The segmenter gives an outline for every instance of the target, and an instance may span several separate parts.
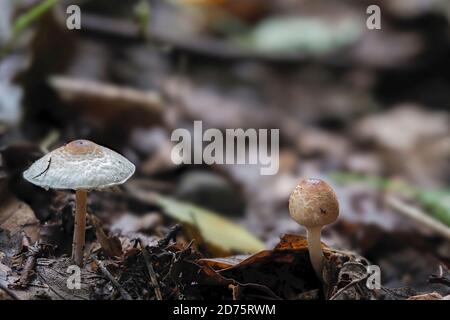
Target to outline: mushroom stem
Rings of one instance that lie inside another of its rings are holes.
[[[72,258],[77,265],[81,267],[83,264],[83,260],[85,241],[86,218],[87,204],[87,190],[76,190],[76,203],[74,231],[72,253]]]
[[[312,265],[317,276],[321,280],[323,280],[322,271],[323,267],[323,263],[324,257],[321,245],[321,227],[308,227],[307,230],[307,237],[309,254]]]

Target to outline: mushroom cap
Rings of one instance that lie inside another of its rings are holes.
[[[339,204],[336,195],[331,186],[322,180],[309,178],[307,179],[301,180],[290,196],[289,201],[289,209],[291,217],[298,223],[309,228],[318,227],[333,223],[338,218],[339,212]]]
[[[23,173],[23,177],[30,182],[46,189],[82,189],[89,190],[106,188],[123,183],[131,177],[135,171],[135,165],[121,155],[114,151],[87,140],[76,140],[52,151],[36,161]]]

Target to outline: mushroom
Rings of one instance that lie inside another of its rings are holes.
[[[339,213],[339,204],[335,193],[329,184],[319,179],[313,179],[309,178],[300,181],[295,189],[291,194],[289,200],[289,209],[291,217],[298,223],[307,229],[307,237],[309,254],[312,265],[317,276],[322,280],[322,273],[324,257],[321,246],[321,230],[323,226],[330,224],[337,220]]]
[[[52,151],[36,161],[23,173],[23,177],[30,182],[47,190],[50,188],[55,189],[71,189],[76,191],[76,205],[74,231],[72,253],[72,258],[77,265],[82,266],[85,241],[86,213],[87,201],[87,192],[96,189],[102,189],[123,183],[129,179],[133,174],[135,170],[135,166],[127,159],[114,151],[87,140],[76,140]]]

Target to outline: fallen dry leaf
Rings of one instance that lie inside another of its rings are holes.
[[[408,300],[442,300],[443,298],[440,294],[436,292],[431,292],[433,293],[429,293],[412,296],[407,299]]]
[[[201,259],[196,262],[200,265],[208,267],[216,271],[222,276],[228,279],[232,279],[242,284],[257,284],[268,288],[276,295],[282,298],[289,299],[298,299],[306,293],[321,287],[319,280],[316,277],[310,263],[307,244],[307,240],[303,236],[293,235],[283,235],[278,244],[273,250],[264,250],[250,256],[236,256],[224,258],[205,259]],[[322,244],[324,251],[330,263],[337,266],[329,269],[336,274],[332,276],[327,277],[333,280],[338,278],[337,273],[344,262],[350,260],[350,257],[335,251]]]
[[[135,198],[144,202],[162,207],[165,214],[185,224],[189,225],[189,229],[195,229],[195,231],[191,230],[193,235],[198,234],[201,239],[197,239],[208,246],[209,251],[221,256],[226,256],[227,254],[240,253],[254,253],[265,249],[264,244],[243,227],[209,210],[187,203],[183,202],[151,192],[146,191],[135,185],[129,184],[126,187]]]
[[[95,229],[97,239],[105,253],[112,257],[121,257],[123,253],[122,250],[122,246],[121,242],[119,238],[115,236],[108,236],[103,229],[100,220],[96,217],[90,214],[90,220],[93,225]]]
[[[30,239],[32,243],[38,240],[40,227],[39,222],[34,213],[32,209],[25,203],[19,200],[13,196],[8,196],[0,205],[0,228],[9,231],[13,234],[23,231]]]

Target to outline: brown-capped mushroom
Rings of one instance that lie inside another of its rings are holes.
[[[323,226],[333,223],[338,218],[339,212],[339,204],[336,195],[330,185],[319,179],[305,179],[301,180],[289,198],[289,209],[291,217],[298,223],[304,226],[307,230],[308,249],[311,262],[317,276],[322,280],[323,261],[324,257],[321,246],[321,230]]]
[[[135,166],[128,160],[124,157],[116,152],[87,140],[76,140],[56,149],[34,162],[23,174],[25,179],[34,184],[46,189],[71,189],[76,191],[76,202],[74,234],[73,240],[72,257],[74,261],[77,265],[82,266],[85,241],[86,213],[87,201],[87,192],[91,190],[102,189],[116,185],[122,184],[132,176],[135,170]]]

